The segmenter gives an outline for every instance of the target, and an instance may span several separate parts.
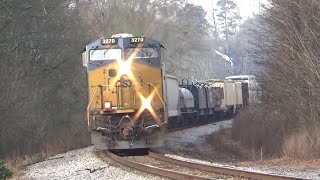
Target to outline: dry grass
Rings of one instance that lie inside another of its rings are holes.
[[[250,149],[254,157],[255,156],[259,156],[263,158],[278,157],[282,155],[281,148],[285,132],[286,126],[284,121],[281,121],[282,118],[280,113],[276,111],[271,111],[265,110],[265,107],[257,106],[245,111],[242,111],[240,115],[234,120],[232,128],[232,137],[242,145]]]
[[[309,159],[320,158],[320,151],[319,153],[320,145],[320,130],[317,128],[313,128],[309,131],[305,130],[302,132],[294,134],[285,139],[282,148],[283,148],[283,152],[285,156],[290,158]]]
[[[212,146],[217,153],[223,154],[231,156],[235,159],[244,160],[250,159],[250,155],[249,151],[244,148],[237,142],[232,139],[231,130],[230,128],[224,128],[220,127],[218,132],[213,133],[206,137],[206,142]]]
[[[284,115],[276,111],[266,110],[266,108],[258,106],[243,112],[233,121],[232,134],[233,139],[239,142],[244,146],[251,150],[252,157],[254,157],[262,159],[280,157],[284,156],[288,158],[294,158],[307,160],[313,158],[320,158],[320,129],[311,123],[309,126],[314,126],[311,128],[303,128],[302,124],[299,128],[295,128],[292,124],[296,121],[288,121]]]
[[[87,146],[89,144],[89,140],[87,136],[83,137],[79,137],[78,141],[73,141],[72,138],[68,138],[56,140],[55,142],[51,142],[51,144],[48,144],[44,145],[41,152],[37,153],[16,156],[12,158],[8,158],[6,161],[7,166],[13,173],[13,177],[12,175],[11,179],[21,179],[25,172],[27,166],[43,161],[48,158],[50,157],[70,150],[79,148]]]
[[[19,157],[16,157],[12,159],[7,159],[6,163],[8,168],[13,172],[13,177],[12,175],[11,179],[21,179],[25,172],[27,166],[40,162],[51,156],[58,154],[61,151],[55,151],[53,147],[51,146],[46,146],[46,147],[41,153],[37,153],[33,154],[23,155]]]
[[[6,163],[7,166],[13,174],[14,175],[10,178],[13,179],[21,179],[21,177],[25,174],[25,170],[24,172],[26,166],[33,164],[42,160],[38,155],[26,155],[22,157],[14,160],[7,160]]]

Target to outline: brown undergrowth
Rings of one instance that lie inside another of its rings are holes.
[[[66,138],[63,140],[56,140],[56,141],[49,144],[43,145],[41,152],[37,153],[28,154],[20,155],[15,155],[5,160],[7,166],[13,174],[11,178],[12,179],[21,179],[25,173],[26,167],[28,166],[45,160],[52,156],[69,151],[75,149],[87,146],[90,143],[88,137],[84,137],[76,141],[72,141],[72,138]]]
[[[316,159],[320,159],[320,128],[315,124],[305,125],[301,124],[301,125],[294,124],[281,114],[276,111],[267,111],[261,107],[256,107],[243,112],[234,120],[232,128],[232,138],[246,147],[253,150],[254,153],[266,157],[281,157],[294,158],[303,160]]]
[[[225,128],[221,127],[219,131],[211,134],[206,137],[206,142],[211,146],[215,153],[215,154],[219,154],[221,157],[226,156],[228,156],[235,160],[246,160],[250,159],[250,152],[240,144],[232,139],[232,133],[231,128]]]
[[[234,156],[241,161],[254,161],[269,160],[281,158],[304,161],[320,159],[320,128],[316,126],[312,126],[311,128],[303,127],[299,128],[295,131],[294,129],[289,129],[288,126],[279,113],[267,111],[260,107],[255,107],[248,110],[242,111],[239,116],[234,119],[232,127],[227,129],[220,128],[221,130],[208,136],[206,142],[214,147],[216,151]]]
[[[309,130],[306,129],[300,132],[291,135],[291,136],[286,137],[282,146],[283,154],[287,157],[292,157],[300,159],[308,160],[318,158],[316,159],[320,159],[320,151],[319,153],[320,145],[320,129],[316,127],[312,127],[314,128],[309,128]]]

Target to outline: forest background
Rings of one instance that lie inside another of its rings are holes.
[[[245,120],[235,122],[234,136],[242,143],[256,150],[263,148],[266,153],[291,155],[295,154],[300,157],[318,157],[320,152],[312,150],[320,148],[319,111],[320,83],[319,66],[320,3],[314,0],[270,0],[262,13],[242,23],[236,4],[230,0],[217,0],[217,9],[212,10],[211,22],[208,22],[206,12],[200,7],[183,0],[161,0],[157,1],[147,0],[41,0],[26,0],[22,1],[2,0],[0,4],[0,76],[1,80],[0,105],[0,157],[15,157],[26,154],[53,151],[57,152],[85,146],[90,143],[85,122],[85,111],[87,103],[86,71],[81,62],[81,52],[85,45],[96,39],[123,32],[152,37],[159,40],[166,48],[164,59],[169,74],[176,75],[178,79],[187,78],[191,81],[222,78],[235,74],[256,74],[263,90],[263,104],[244,114]],[[303,154],[298,153],[301,147],[307,147]]]

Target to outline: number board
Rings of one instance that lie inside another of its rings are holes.
[[[101,44],[104,45],[111,45],[118,44],[118,39],[114,38],[105,38],[101,39]]]
[[[134,44],[137,43],[142,43],[146,40],[145,39],[144,37],[130,37],[130,43]]]

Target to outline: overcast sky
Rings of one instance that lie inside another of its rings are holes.
[[[266,0],[234,0],[235,4],[236,2],[238,6],[239,7],[241,16],[243,19],[244,20],[248,18],[248,17],[252,17],[253,13],[258,13],[259,11],[259,2],[262,2]],[[213,5],[216,6],[216,4],[217,0],[189,0],[189,2],[191,2],[197,5],[201,5],[206,10],[208,14],[206,15],[211,16],[212,9]]]

